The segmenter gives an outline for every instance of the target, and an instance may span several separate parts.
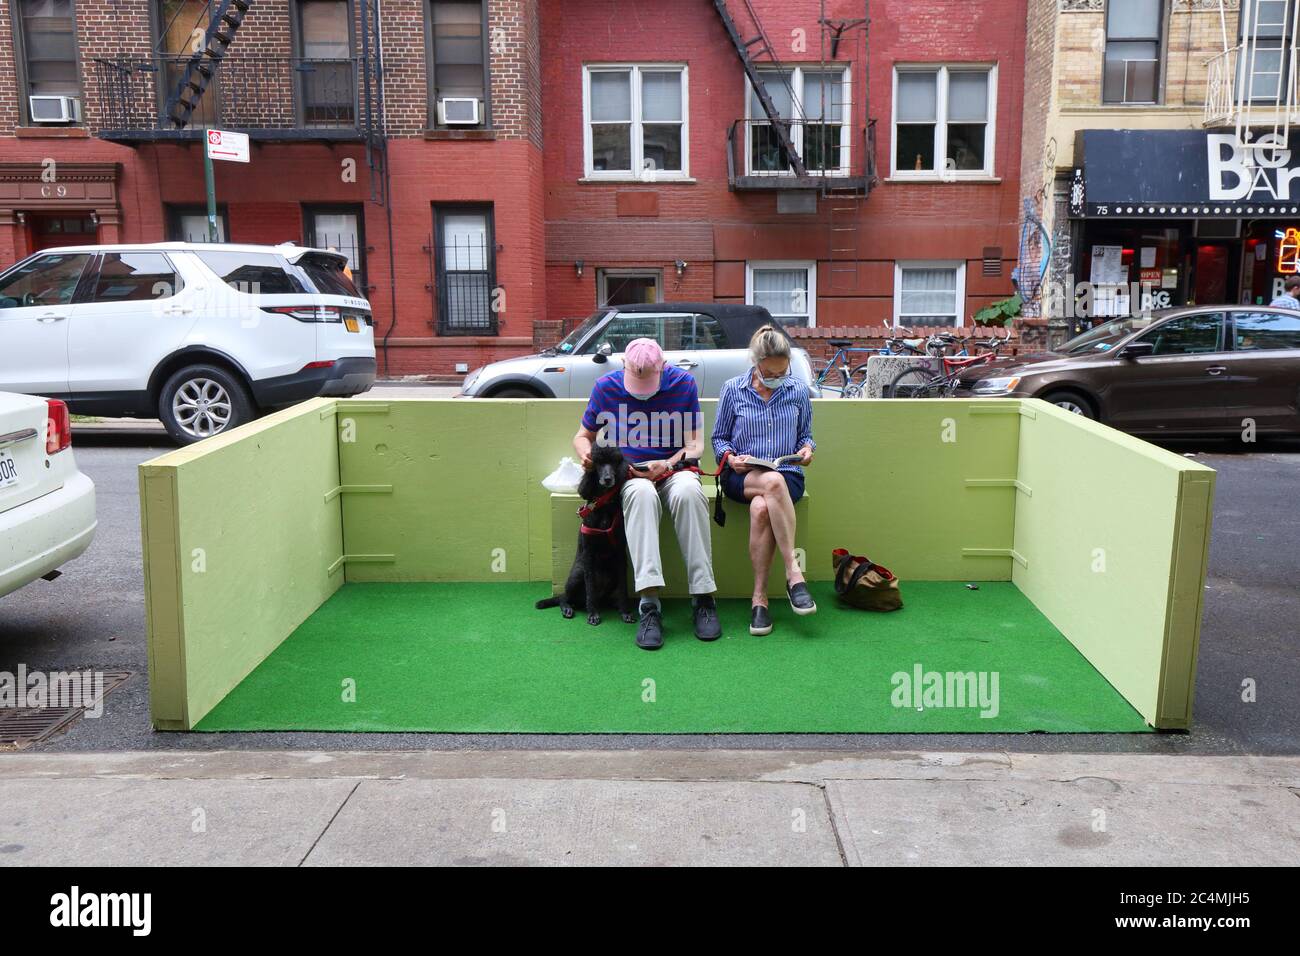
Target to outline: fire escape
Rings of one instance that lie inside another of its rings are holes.
[[[1217,0],[1217,11],[1223,50],[1207,61],[1207,83],[1203,123],[1207,128],[1233,128],[1237,143],[1250,158],[1263,151],[1289,147],[1289,127],[1300,121],[1300,111],[1297,107],[1297,41],[1300,34],[1300,0],[1277,2],[1242,0],[1235,31],[1231,21],[1232,5],[1226,0]]]
[[[863,0],[862,18],[830,19],[822,0],[819,19],[820,58],[815,65],[805,63],[803,70],[820,78],[815,97],[800,97],[807,85],[795,82],[793,69],[783,64],[750,0],[714,0],[714,5],[739,58],[753,96],[749,115],[732,123],[728,133],[728,176],[732,191],[803,190],[824,201],[828,234],[827,255],[830,284],[834,290],[857,286],[863,204],[876,182],[874,124],[867,116],[867,0]],[[854,106],[848,90],[863,90],[861,107]],[[825,78],[841,73],[846,81],[829,83]]]
[[[198,140],[207,126],[238,130],[261,142],[359,142],[364,144],[372,202],[387,202],[386,139],[383,121],[383,78],[379,44],[379,9],[375,0],[358,0],[358,49],[335,57],[268,56],[259,50],[241,53],[237,37],[256,0],[210,0],[206,3],[178,3],[170,7],[172,14],[159,24],[159,38],[147,55],[132,53],[94,59],[93,68],[103,117],[95,135],[107,140],[135,145],[146,142]]]

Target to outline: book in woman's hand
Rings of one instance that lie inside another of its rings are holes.
[[[748,466],[775,470],[783,465],[790,464],[802,464],[802,455],[797,453],[776,458],[771,460],[754,457],[747,457],[744,463]]]

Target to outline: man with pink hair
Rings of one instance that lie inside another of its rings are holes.
[[[655,650],[663,645],[662,610],[657,591],[664,586],[659,541],[660,520],[665,507],[671,516],[687,570],[692,601],[695,636],[704,641],[716,640],[722,633],[713,596],[716,586],[711,563],[711,532],[708,503],[697,473],[673,470],[684,459],[699,459],[703,449],[702,417],[695,380],[687,371],[665,363],[662,349],[653,338],[637,338],[626,346],[622,367],[597,379],[573,444],[585,468],[590,466],[592,444],[599,441],[618,445],[633,469],[623,488],[624,525],[634,573],[634,588],[641,594],[636,644],[643,649]]]

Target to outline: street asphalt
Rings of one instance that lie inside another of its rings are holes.
[[[386,750],[460,749],[651,750],[767,748],[788,750],[1068,752],[1231,755],[1300,755],[1300,549],[1300,440],[1271,441],[1252,446],[1210,441],[1168,443],[1170,450],[1190,455],[1219,472],[1192,731],[1188,733],[1055,735],[486,735],[330,733],[157,733],[150,726],[136,466],[172,447],[157,426],[85,425],[75,426],[74,447],[80,466],[97,485],[99,525],[93,546],[55,581],[35,583],[0,600],[0,671],[89,669],[132,672],[132,677],[108,696],[102,718],[81,720],[65,734],[30,748],[29,752],[157,750]],[[1095,498],[1079,502],[1079,507],[1104,507],[1106,499],[1123,493],[1123,488],[1097,488]],[[1257,685],[1255,701],[1243,701],[1242,685],[1249,678]],[[416,387],[403,394],[440,395],[454,390]]]

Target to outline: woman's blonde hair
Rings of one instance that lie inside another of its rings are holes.
[[[771,324],[767,324],[759,328],[753,335],[749,344],[750,355],[755,365],[768,358],[782,358],[789,359],[791,355],[790,341],[783,329]]]

